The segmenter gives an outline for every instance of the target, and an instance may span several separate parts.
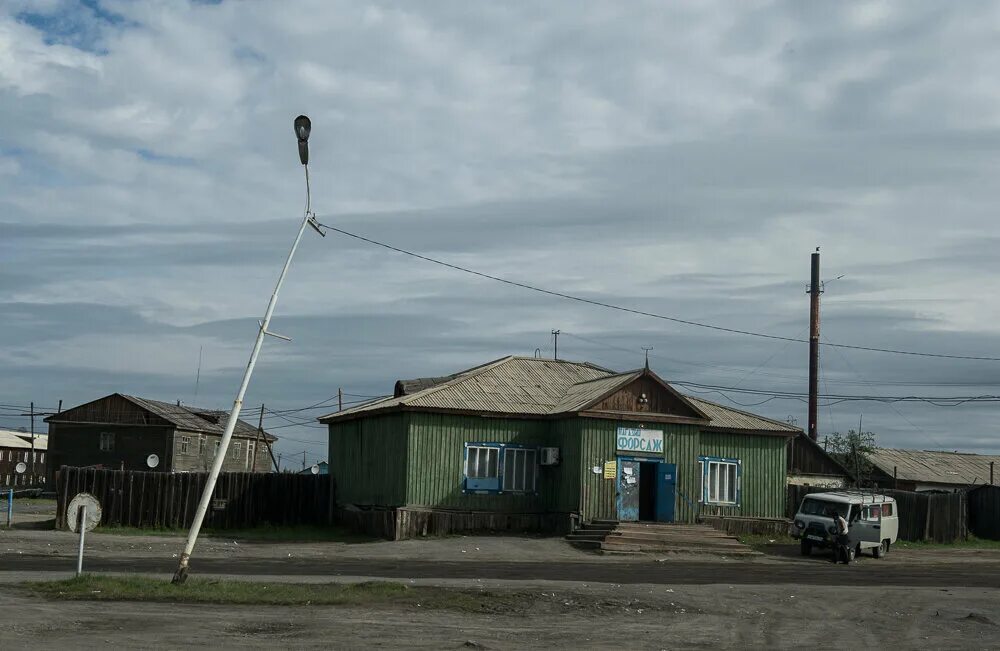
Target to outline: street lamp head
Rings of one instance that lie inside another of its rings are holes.
[[[311,130],[311,122],[309,118],[303,114],[294,119],[294,129],[298,142],[298,147],[300,160],[303,165],[307,165],[309,157],[308,142]]]

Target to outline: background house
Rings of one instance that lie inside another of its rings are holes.
[[[911,491],[930,491],[935,490],[956,491],[990,483],[994,470],[1000,468],[1000,456],[982,455],[955,452],[878,448],[867,456],[872,465],[870,482],[884,488],[894,488]]]
[[[169,403],[116,393],[82,405],[68,409],[45,419],[49,427],[49,465],[51,473],[63,466],[98,466],[115,469],[148,470],[147,459],[151,453],[159,456],[159,465],[152,470],[166,472],[199,472],[208,470],[216,454],[229,414],[225,412]],[[268,446],[275,437],[240,419],[236,426],[222,470],[226,472],[269,472],[273,468]]]
[[[822,446],[805,434],[801,434],[788,440],[787,467],[787,481],[790,486],[806,486],[820,488],[844,488],[853,482],[853,474],[842,464],[825,451]]]
[[[34,444],[34,464],[32,464],[32,434],[24,432],[9,430],[0,430],[0,486],[7,487],[16,487],[45,484],[46,475],[47,439],[45,435],[36,434]],[[26,471],[22,473],[17,473],[17,464],[22,462],[26,464]]]
[[[397,381],[394,396],[319,418],[330,427],[330,468],[343,518],[361,523],[385,522],[384,530],[397,538],[432,529],[519,528],[568,529],[571,524],[601,519],[691,522],[705,514],[780,519],[785,507],[786,441],[802,430],[783,423],[680,394],[649,369],[618,374],[592,364],[521,357],[506,357],[450,376]]]

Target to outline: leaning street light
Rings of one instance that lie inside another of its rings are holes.
[[[259,321],[259,330],[237,394],[197,509],[172,583],[182,583],[186,580],[189,569],[189,562],[212,497],[241,409],[244,397],[265,336],[268,335],[287,340],[289,338],[269,332],[268,328],[277,301],[277,297],[305,228],[308,224],[321,235],[325,235],[320,229],[311,210],[311,201],[308,170],[308,140],[311,129],[311,122],[308,117],[301,115],[294,120],[295,133],[298,141],[299,158],[305,170],[307,201],[305,214],[267,306],[263,320]]]

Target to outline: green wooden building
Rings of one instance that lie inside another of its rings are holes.
[[[802,431],[787,424],[681,394],[648,368],[620,374],[589,363],[510,356],[445,377],[396,381],[393,396],[319,418],[329,426],[329,471],[334,479],[339,516],[348,524],[397,539],[425,533],[497,529],[528,529],[563,531],[593,520],[635,520],[692,522],[709,515],[781,519],[785,510],[787,441]]]

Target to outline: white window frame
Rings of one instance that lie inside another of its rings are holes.
[[[183,454],[189,454],[190,444],[191,441],[189,436],[181,436],[180,441],[180,452]]]
[[[199,441],[198,446],[198,452],[199,456],[204,456],[207,446],[207,438],[203,435],[199,435],[198,440]]]
[[[100,432],[99,449],[103,452],[113,452],[115,448],[115,441],[116,437],[114,432]]]
[[[231,444],[231,459],[237,460],[241,458],[242,454],[242,441],[233,441]]]
[[[213,459],[217,456],[218,456],[221,444],[221,440],[216,440],[215,442],[213,455]]]
[[[245,463],[246,470],[252,470],[252,466],[255,459],[256,451],[256,445],[255,441],[249,441],[247,445],[247,451]]]
[[[701,473],[701,502],[707,505],[722,506],[739,506],[741,502],[742,474],[742,461],[738,459],[703,456],[699,458]]]

